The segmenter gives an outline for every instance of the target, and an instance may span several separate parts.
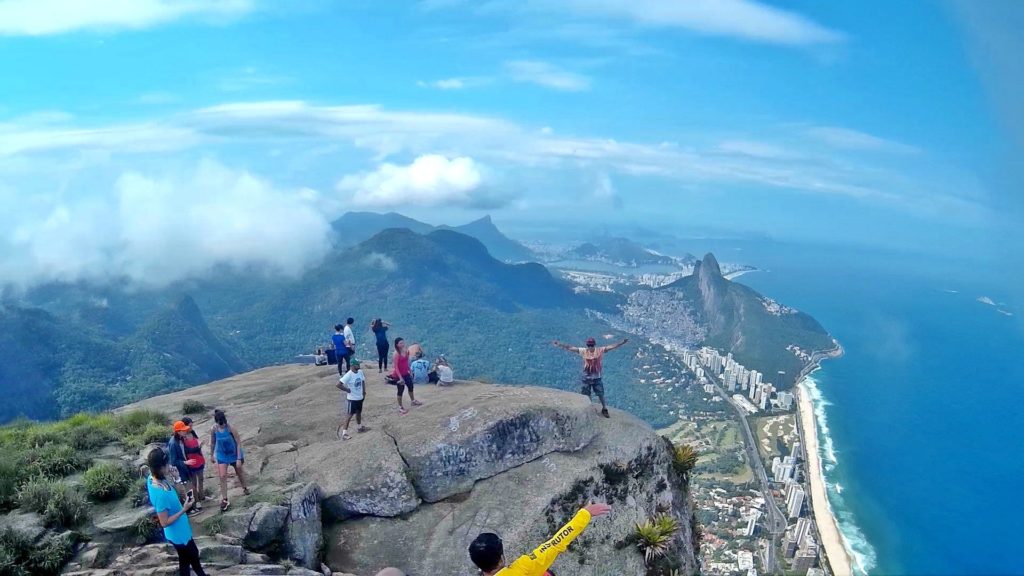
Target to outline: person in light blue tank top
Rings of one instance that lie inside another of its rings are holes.
[[[243,468],[244,458],[239,437],[234,428],[229,425],[224,411],[218,409],[214,411],[215,424],[211,431],[211,458],[216,467],[220,482],[221,502],[221,510],[226,511],[230,505],[227,490],[227,481],[228,465],[234,468],[240,485],[247,496],[250,492],[246,483]]]
[[[180,501],[177,493],[167,477],[170,468],[168,454],[161,449],[156,449],[151,451],[147,458],[150,474],[146,480],[148,496],[167,540],[176,550],[179,560],[179,576],[188,576],[191,572],[198,576],[206,576],[200,562],[199,550],[194,540],[189,520],[186,514],[195,504],[194,498],[187,498],[183,506]]]

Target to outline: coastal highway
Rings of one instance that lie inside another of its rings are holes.
[[[768,512],[765,522],[772,537],[772,544],[768,549],[764,565],[773,573],[781,572],[778,563],[776,552],[779,548],[779,539],[785,531],[787,524],[786,518],[775,502],[765,467],[762,462],[753,434],[746,417],[746,411],[728,395],[716,380],[712,378],[712,382],[716,390],[735,410],[740,421],[745,440],[745,446],[749,463],[761,486],[761,492],[765,499]]]

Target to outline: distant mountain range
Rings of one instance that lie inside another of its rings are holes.
[[[510,264],[496,260],[479,240],[453,230],[434,230],[422,235],[405,228],[387,228],[354,246],[335,248],[322,263],[297,278],[270,276],[253,271],[221,270],[207,278],[180,282],[159,290],[123,289],[115,285],[51,285],[37,289],[18,302],[0,306],[0,391],[18,399],[0,407],[0,422],[21,415],[44,418],[107,407],[223,377],[257,366],[287,362],[328,342],[333,325],[348,316],[357,318],[361,356],[375,357],[367,330],[370,319],[380,316],[393,323],[392,335],[423,342],[430,353],[449,352],[461,373],[514,383],[566,386],[572,360],[550,348],[550,338],[576,339],[608,330],[586,310],[614,310],[614,295],[582,296],[538,263]],[[551,373],[551,362],[566,369],[564,373]],[[547,368],[531,360],[548,355]]]
[[[565,254],[565,258],[595,261],[624,266],[635,267],[649,265],[675,265],[692,263],[696,259],[688,254],[681,258],[660,254],[626,238],[616,237],[605,237],[584,243],[570,250]]]
[[[529,248],[503,234],[494,224],[489,215],[460,226],[433,226],[394,212],[382,214],[370,212],[348,212],[333,222],[332,226],[336,233],[339,244],[343,246],[353,246],[385,230],[393,228],[403,228],[421,234],[437,230],[452,230],[475,238],[483,244],[495,259],[512,262],[536,261],[537,257]]]
[[[513,264],[494,258],[495,249],[508,256],[516,253],[516,244],[500,233],[488,217],[456,229],[437,228],[394,214],[360,216],[350,212],[335,223],[339,244],[317,265],[295,278],[226,266],[201,277],[153,290],[116,281],[105,284],[51,284],[0,304],[0,391],[8,400],[0,406],[0,422],[20,416],[47,418],[109,407],[220,378],[255,367],[290,362],[328,342],[334,324],[349,316],[355,317],[359,356],[376,358],[368,323],[379,316],[393,323],[389,336],[422,342],[429,354],[447,353],[461,375],[511,383],[575,389],[578,360],[550,346],[551,339],[574,342],[590,336],[618,337],[603,319],[619,315],[633,294],[579,290],[536,263]],[[708,344],[733,353],[743,364],[769,374],[781,369],[794,376],[802,365],[786,345],[809,351],[831,347],[830,337],[811,317],[776,304],[725,278],[710,253],[698,266],[697,273],[657,290],[660,299],[678,302]],[[608,391],[611,402],[642,416],[652,408],[626,386],[613,386]],[[635,359],[606,365],[608,381],[632,383]],[[639,316],[671,321],[677,313],[639,307]],[[613,245],[636,252],[627,242]]]

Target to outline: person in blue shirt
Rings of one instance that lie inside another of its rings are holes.
[[[383,374],[383,370],[388,369],[388,357],[390,345],[387,336],[387,332],[390,327],[389,323],[385,322],[380,318],[375,318],[371,324],[371,330],[374,334],[376,338],[376,346],[378,354],[378,372]]]
[[[347,370],[347,368],[343,367],[343,361],[348,354],[348,348],[346,344],[346,338],[344,332],[345,325],[338,324],[334,326],[336,332],[332,336],[332,340],[336,354],[339,376],[343,376]]]
[[[168,456],[162,449],[156,449],[150,452],[147,460],[150,470],[150,474],[146,481],[149,498],[166,538],[174,547],[178,555],[180,576],[189,576],[190,572],[194,572],[195,576],[207,576],[201,565],[199,551],[193,538],[191,527],[186,513],[195,505],[194,498],[187,498],[183,506],[180,502],[178,495],[168,477],[170,468]]]

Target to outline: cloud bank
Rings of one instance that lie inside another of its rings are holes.
[[[138,30],[187,18],[225,19],[238,17],[255,9],[254,0],[104,0],[96,2],[81,0],[0,0],[0,36],[37,36],[58,34],[82,30],[110,31],[115,30]]]
[[[58,194],[23,205],[15,198],[1,195],[4,226],[0,236],[0,280],[4,283],[24,286],[50,281],[108,280],[121,277],[143,285],[161,285],[183,278],[200,275],[218,265],[259,266],[287,274],[297,273],[320,259],[329,247],[330,222],[326,216],[315,208],[316,193],[310,190],[283,190],[244,170],[235,170],[214,161],[201,161],[190,173],[170,176],[126,172],[117,177],[106,194]]]
[[[372,171],[346,176],[337,183],[337,190],[351,194],[351,204],[365,208],[399,208],[403,206],[473,206],[476,202],[475,194],[481,190],[483,183],[483,175],[480,165],[470,157],[458,157],[450,159],[442,155],[432,154],[419,156],[409,165],[382,164]]]

